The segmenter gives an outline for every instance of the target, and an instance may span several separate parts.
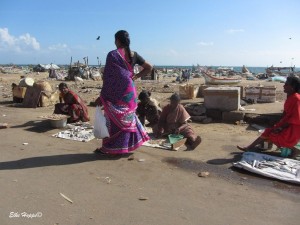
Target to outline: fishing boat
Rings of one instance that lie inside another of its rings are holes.
[[[208,73],[204,72],[202,73],[205,79],[206,84],[221,85],[232,85],[240,83],[242,80],[242,78],[240,77],[216,77]]]
[[[272,67],[267,67],[266,69],[266,73],[269,77],[276,76],[292,76],[296,75],[295,66],[293,67],[278,67],[270,66]]]

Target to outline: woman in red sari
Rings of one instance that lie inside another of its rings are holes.
[[[268,141],[272,143],[281,148],[281,147],[290,148],[292,152],[291,158],[296,158],[300,154],[300,150],[295,147],[300,140],[300,82],[299,78],[295,77],[288,77],[284,85],[284,91],[287,95],[287,98],[284,104],[284,111],[281,120],[272,127],[270,128],[266,128],[260,137],[259,137],[252,143],[246,147],[237,146],[237,148],[244,151],[248,151],[254,148],[258,145],[261,145],[264,141]]]
[[[77,94],[70,90],[69,89],[66,83],[60,83],[59,85],[60,95],[59,100],[60,98],[60,103],[55,104],[55,108],[54,113],[57,114],[64,114],[70,116],[68,119],[68,123],[72,123],[76,122],[81,121],[85,122],[90,120],[88,115],[88,111],[87,107],[83,101]]]

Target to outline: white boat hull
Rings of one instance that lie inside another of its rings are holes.
[[[221,78],[215,77],[209,74],[205,73],[203,73],[203,75],[205,79],[206,84],[223,85],[231,85],[240,83],[243,80],[240,78]]]

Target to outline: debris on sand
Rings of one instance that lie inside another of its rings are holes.
[[[134,160],[135,159],[134,155],[132,155],[128,157],[128,161]]]
[[[73,201],[69,198],[63,194],[61,193],[59,194],[66,200],[71,203],[73,203]]]
[[[105,177],[104,179],[106,180],[107,184],[110,184],[112,180],[111,179],[110,177]]]
[[[0,123],[0,129],[4,129],[8,128],[8,124],[6,123]]]
[[[144,201],[149,200],[149,198],[144,196],[142,196],[138,198],[140,199],[138,200]]]
[[[198,173],[198,177],[202,177],[205,178],[209,176],[211,174],[209,172],[205,171]]]

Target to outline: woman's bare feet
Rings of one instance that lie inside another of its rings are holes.
[[[291,156],[289,156],[293,159],[297,159],[297,157],[300,157],[300,150],[295,148],[291,149],[292,151]]]

